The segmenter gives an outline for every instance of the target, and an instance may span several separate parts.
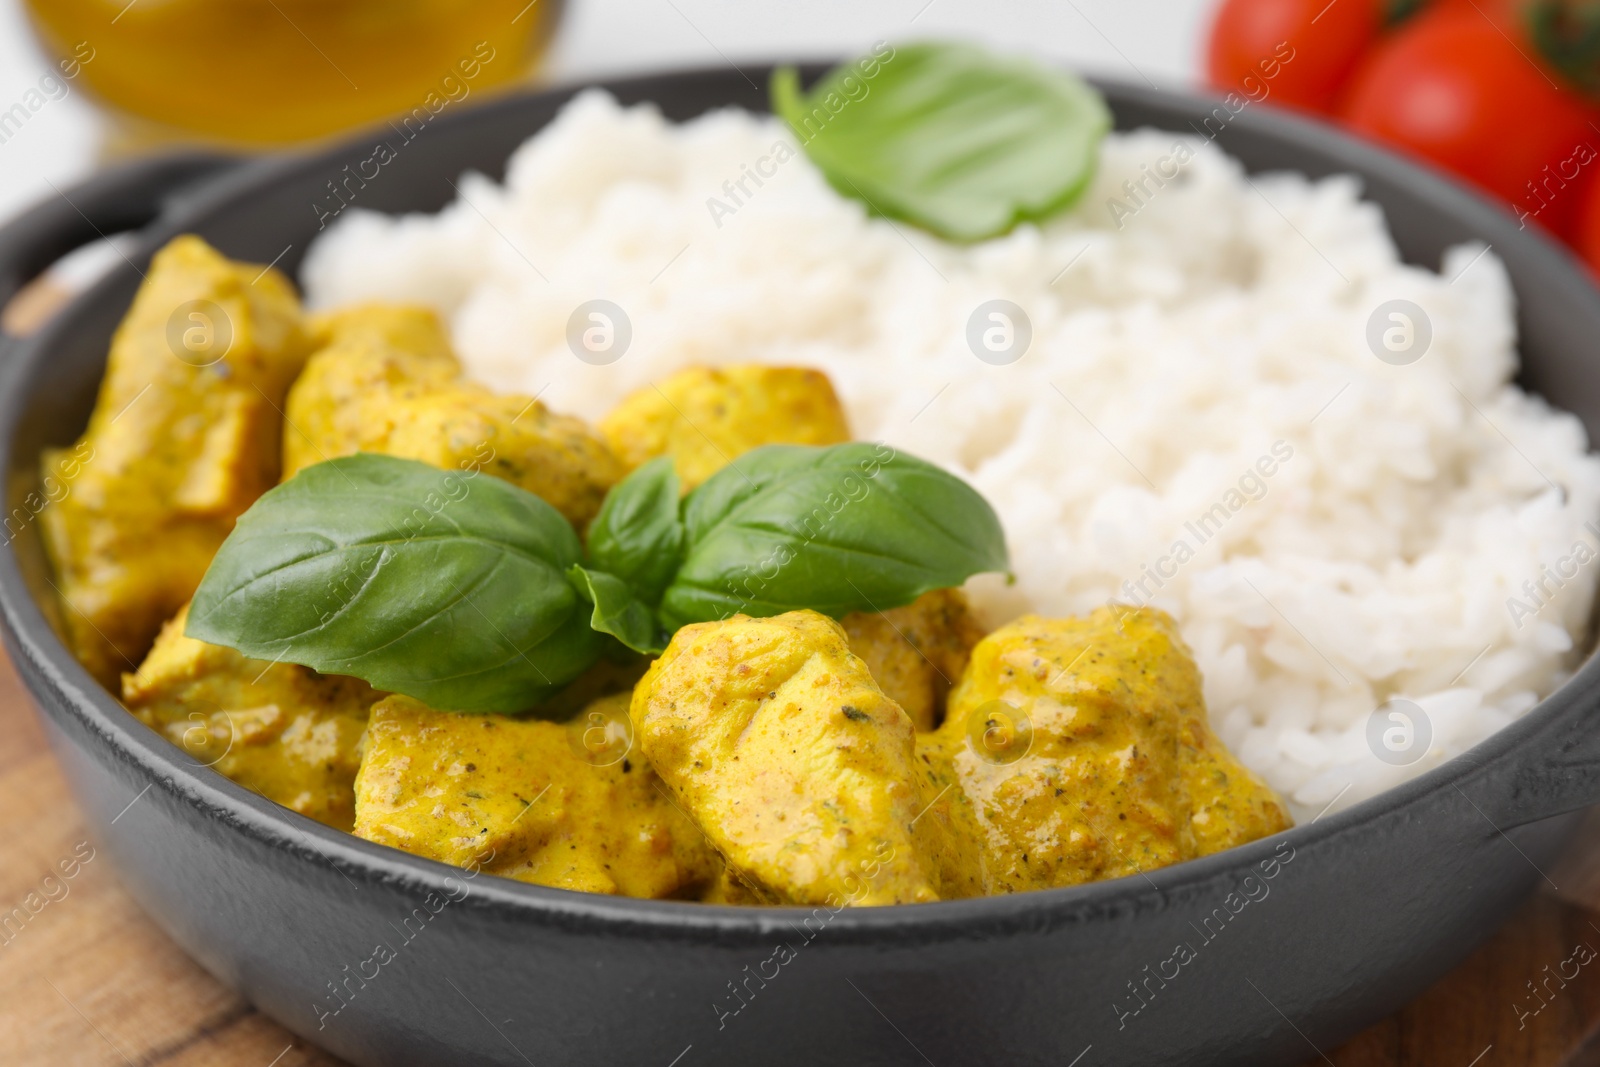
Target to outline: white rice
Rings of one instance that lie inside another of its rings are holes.
[[[1005,523],[1019,581],[975,580],[970,591],[990,625],[1027,610],[1056,615],[1147,599],[1175,615],[1199,660],[1212,720],[1226,744],[1289,798],[1299,818],[1352,803],[1449,759],[1524,713],[1568,676],[1580,656],[1597,572],[1588,522],[1600,515],[1600,467],[1577,420],[1508,384],[1517,367],[1512,296],[1502,263],[1480,246],[1452,249],[1438,273],[1400,263],[1381,216],[1352,178],[1254,177],[1212,146],[1150,130],[1109,138],[1095,185],[1070,214],[970,248],[949,245],[912,228],[875,219],[831,190],[775,120],[727,110],[681,126],[591,91],[514,154],[504,187],[470,174],[441,214],[394,219],[350,208],[313,248],[304,273],[309,299],[322,308],[362,299],[417,300],[442,310],[471,375],[500,389],[539,395],[553,408],[597,418],[626,393],[685,365],[755,361],[816,366],[833,376],[859,438],[881,439],[961,473],[990,499]],[[615,301],[632,320],[632,347],[609,367],[580,363],[564,339],[573,308],[595,297]],[[965,341],[969,314],[996,296],[1024,307],[1034,330],[1026,356],[1008,367],[981,363]],[[1420,362],[1395,367],[1376,359],[1365,337],[1375,307],[1397,297],[1425,308],[1433,342]],[[1423,708],[1433,736],[1424,756],[1404,767],[1378,759],[1367,737],[1375,708],[1399,695]],[[1180,177],[1131,200],[1122,183],[1190,152]],[[733,200],[723,186],[758,165],[777,174]],[[1239,481],[1278,442],[1293,453],[1268,476]],[[1199,554],[1181,565],[1161,561],[1181,539]],[[1211,508],[1213,534],[1203,543],[1190,526]],[[1537,601],[1523,587],[1544,579]]]

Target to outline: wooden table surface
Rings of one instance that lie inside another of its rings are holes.
[[[94,847],[46,743],[27,696],[9,662],[0,657],[0,915],[21,904],[34,892],[37,913],[17,932],[0,927],[0,1064],[33,1067],[334,1067],[341,1062],[285,1032],[191,962],[145,917],[121,887],[111,860]],[[1576,849],[1553,878],[1570,899],[1535,894],[1494,938],[1418,1000],[1338,1049],[1308,1050],[1308,1062],[1348,1067],[1600,1067],[1600,967],[1586,967],[1539,1011],[1519,1021],[1517,1007],[1530,1005],[1528,984],[1573,955],[1577,945],[1600,947],[1600,874],[1574,859],[1600,850]],[[62,861],[86,856],[71,879],[44,883]],[[1600,842],[1600,818],[1591,817],[1580,843]]]

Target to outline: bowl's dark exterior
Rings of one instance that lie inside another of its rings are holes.
[[[51,589],[32,523],[15,521],[0,566],[4,635],[99,841],[147,912],[207,968],[292,1030],[360,1065],[813,1064],[1292,1064],[1308,1059],[1414,996],[1497,926],[1556,854],[1575,808],[1600,798],[1600,744],[1591,725],[1600,696],[1600,669],[1593,661],[1529,716],[1450,764],[1345,812],[1221,855],[1119,881],[1002,898],[830,913],[609,899],[478,877],[339,834],[268,803],[192,762],[127,715],[66,653],[51,626]],[[11,507],[34,488],[39,448],[71,441],[89,412],[110,334],[140,280],[134,266],[175,232],[196,231],[230,255],[294,268],[317,232],[334,181],[362,208],[434,211],[454,195],[450,180],[469,167],[498,175],[509,150],[548,120],[570,93],[554,91],[437,119],[365,181],[343,184],[392,132],[380,131],[324,155],[248,165],[174,197],[121,268],[8,357],[0,387],[0,462]],[[1207,102],[1108,84],[1119,125],[1191,131],[1211,114],[1221,144],[1252,168],[1361,174],[1409,259],[1434,266],[1446,245],[1473,238],[1490,242],[1511,271],[1521,304],[1525,383],[1600,429],[1600,379],[1588,350],[1600,331],[1600,299],[1559,250],[1456,186],[1328,130],[1251,107],[1236,116]],[[77,209],[107,225],[140,209],[118,199],[119,180],[148,208],[165,181],[204,169],[184,162],[103,181],[0,235],[0,282],[47,262],[49,222],[85,233]],[[612,84],[624,101],[652,100],[677,119],[725,104],[762,108],[764,71],[689,72]]]

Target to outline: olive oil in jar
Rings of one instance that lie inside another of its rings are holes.
[[[522,77],[540,56],[558,17],[559,0],[230,0],[26,0],[35,26],[49,48],[60,57],[92,55],[76,79],[115,109],[185,135],[242,147],[279,145],[312,139],[422,108],[431,112]]]

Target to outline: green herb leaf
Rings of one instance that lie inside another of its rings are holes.
[[[1003,234],[1021,221],[1044,218],[1070,205],[1085,189],[1096,168],[1098,148],[1112,121],[1100,95],[1074,75],[1015,57],[1001,57],[966,45],[926,43],[882,51],[829,72],[805,94],[792,67],[775,70],[771,84],[772,109],[791,125],[812,160],[840,193],[863,200],[875,213],[903,219],[952,240],[975,241]]]
[[[853,611],[879,611],[900,606],[933,589],[959,585],[975,573],[1009,570],[1009,561],[999,520],[984,498],[960,479],[927,462],[896,453],[886,445],[851,443],[824,448],[772,445],[748,452],[701,485],[684,502],[686,550],[682,565],[663,598],[658,614],[669,630],[691,622],[719,619],[738,613],[764,617],[807,607],[837,617]]]
[[[583,602],[565,574],[582,556],[577,535],[561,515],[537,496],[494,477],[438,469],[423,463],[380,455],[360,454],[311,466],[261,497],[241,518],[220,549],[193,600],[186,633],[197,639],[237,649],[250,657],[303,664],[318,671],[360,677],[379,689],[412,696],[442,710],[517,711],[537,705],[595,660],[602,640],[586,623]]]
[[[624,645],[636,652],[654,656],[664,651],[666,642],[650,606],[639,600],[626,582],[611,574],[574,565],[566,572],[579,594],[593,606],[589,625],[595,631],[613,636]]]
[[[680,517],[680,484],[670,457],[661,457],[643,464],[610,490],[588,531],[588,555],[594,566],[625,581],[637,598],[652,605],[658,602],[675,574],[683,553],[684,530]]]

